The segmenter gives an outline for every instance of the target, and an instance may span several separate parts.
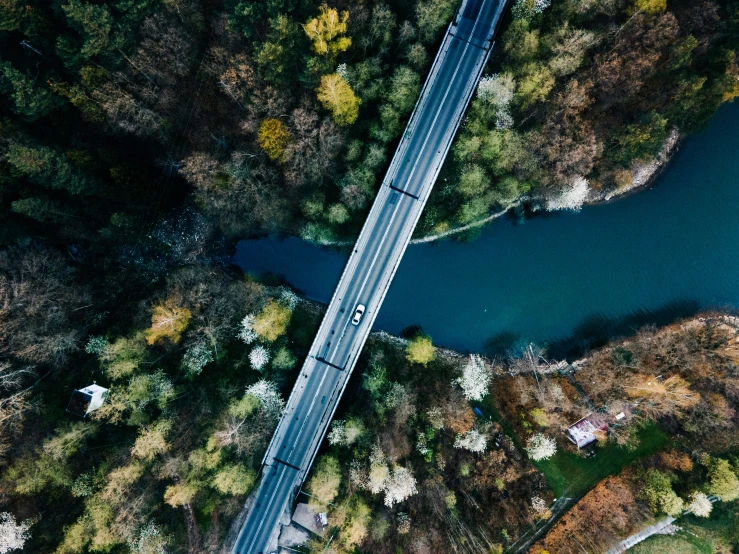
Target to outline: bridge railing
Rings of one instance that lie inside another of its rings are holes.
[[[468,80],[462,100],[457,106],[453,124],[448,127],[443,141],[444,149],[436,154],[437,162],[431,174],[427,175],[423,188],[423,192],[416,203],[412,225],[405,225],[402,241],[403,247],[399,250],[391,261],[392,271],[383,289],[377,305],[381,306],[395,275],[425,206],[459,126],[492,50],[491,35],[483,45],[486,53],[476,64],[473,78]],[[435,81],[452,39],[452,33],[457,26],[468,0],[464,0],[453,23],[449,25],[443,39],[421,93],[412,113],[405,131],[384,179],[378,197],[388,194],[391,190],[389,186],[397,174],[400,161],[404,156],[418,121],[418,115],[427,101],[429,92]],[[360,353],[370,331],[369,328],[350,357],[345,368],[345,374],[342,378],[343,382],[335,397],[336,401],[332,402],[332,407],[321,420],[321,433],[316,434],[311,449],[313,453],[305,471],[312,466],[320,445],[328,430],[328,425],[333,418],[338,405],[338,400],[342,397]],[[361,236],[372,218],[368,217],[363,227]],[[360,249],[354,248],[352,256]],[[383,204],[375,200],[378,207]],[[327,311],[326,318],[330,315]]]
[[[419,108],[426,99],[430,85],[436,78],[444,55],[448,49],[448,43],[452,28],[456,25],[463,10],[469,0],[464,0],[454,22],[449,25],[442,40],[442,45],[438,50],[428,76],[412,112],[400,142],[378,191],[377,197],[384,193],[386,188],[392,181],[397,172],[399,161],[406,152],[411,134],[417,123]],[[361,248],[371,234],[366,231],[376,220],[377,207],[381,207],[376,197],[370,212],[366,218],[356,242],[342,272],[341,276],[329,302],[327,310],[301,369],[301,373],[310,367],[324,336],[324,326],[330,321],[337,296],[341,293],[346,281],[346,276],[350,274],[358,261]],[[277,447],[282,435],[281,428],[285,419],[281,418],[262,460],[262,466],[270,459],[272,451]],[[299,387],[294,386],[287,400],[285,411],[287,412],[300,392]],[[346,382],[341,389],[340,397],[345,388]],[[336,412],[334,407],[330,417]],[[308,466],[312,465],[315,455]]]
[[[390,191],[390,186],[397,175],[399,166],[406,153],[419,121],[419,116],[428,101],[430,89],[435,82],[458,25],[469,0],[464,0],[454,20],[447,28],[428,75],[376,197],[333,293],[327,310],[301,369],[301,373],[312,371],[319,348],[326,336],[327,331],[338,310],[337,296],[345,293],[347,275],[352,273],[371,234],[368,230],[375,222]],[[462,118],[469,103],[492,50],[491,35],[482,45],[486,53],[475,66],[474,77],[467,82],[462,102],[457,105],[453,124],[448,127],[443,140],[444,148],[435,154],[436,163],[431,173],[427,175],[414,211],[412,224],[404,227],[402,238],[403,247],[391,259],[392,272],[383,289],[378,306],[382,304],[397,269],[430,194],[433,184],[437,178]],[[341,379],[341,385],[332,396],[329,409],[321,420],[319,430],[311,444],[313,453],[307,467],[301,469],[302,474],[311,467],[318,449],[315,443],[320,444],[328,430],[328,426],[335,413],[340,398],[343,394],[362,347],[371,329],[368,328],[350,356]],[[262,465],[268,462],[279,447],[283,437],[284,425],[287,419],[282,417],[262,460]],[[285,414],[292,410],[302,390],[297,383],[288,397]],[[506,3],[501,2],[496,18]]]

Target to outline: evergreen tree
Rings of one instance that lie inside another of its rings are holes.
[[[0,92],[12,101],[11,110],[31,121],[36,120],[47,115],[62,104],[62,100],[58,98],[40,84],[43,80],[36,80],[14,68],[9,62],[0,62]]]

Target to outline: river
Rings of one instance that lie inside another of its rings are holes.
[[[573,353],[613,335],[627,333],[646,323],[663,323],[705,308],[739,308],[739,102],[722,106],[703,132],[687,139],[653,187],[609,203],[585,207],[579,212],[560,212],[535,216],[522,223],[502,218],[485,227],[477,239],[470,242],[449,241],[409,246],[374,325],[395,335],[407,326],[420,325],[438,344],[464,351],[482,351],[494,355],[529,341],[550,345],[550,350],[562,355]],[[348,254],[315,246],[295,238],[269,237],[238,242],[233,261],[246,272],[278,274],[309,298],[328,303]]]

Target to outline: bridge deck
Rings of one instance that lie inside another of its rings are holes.
[[[412,115],[369,214],[340,280],[263,461],[263,476],[258,490],[255,506],[248,515],[234,548],[237,554],[266,553],[279,527],[280,515],[292,501],[295,491],[305,478],[327,429],[334,412],[413,232],[492,48],[492,37],[506,0],[465,0],[455,20],[449,27]],[[357,304],[365,304],[366,310],[359,326],[352,325],[350,321]]]

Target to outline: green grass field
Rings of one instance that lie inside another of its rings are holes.
[[[681,529],[674,536],[659,535],[651,537],[633,548],[629,553],[638,554],[728,554],[734,552],[739,544],[739,502],[735,501],[730,503],[718,503],[714,505],[714,509],[709,518],[699,518],[691,515],[679,519],[676,523]]]
[[[560,450],[551,459],[535,463],[545,476],[550,486],[558,498],[565,494],[569,496],[580,496],[604,478],[617,473],[623,468],[639,458],[651,455],[666,447],[669,439],[655,424],[649,424],[639,431],[640,445],[634,450],[628,450],[611,443],[603,447],[596,447],[596,457],[584,458],[573,453]],[[525,439],[516,435],[513,428],[501,415],[493,401],[492,395],[487,395],[482,401],[470,403],[474,407],[479,407],[485,415],[500,423],[504,431],[521,449],[525,444]]]
[[[588,458],[584,458],[572,453],[559,450],[551,459],[535,463],[544,474],[557,497],[564,495],[575,496],[582,494],[606,477],[618,473],[623,468],[638,459],[652,454],[664,448],[668,442],[668,437],[655,425],[647,425],[639,433],[639,446],[634,450],[628,450],[611,443],[603,447],[596,447],[596,456]]]
[[[715,550],[711,542],[688,531],[682,530],[673,535],[655,535],[634,547],[630,550],[630,554],[713,554]]]

